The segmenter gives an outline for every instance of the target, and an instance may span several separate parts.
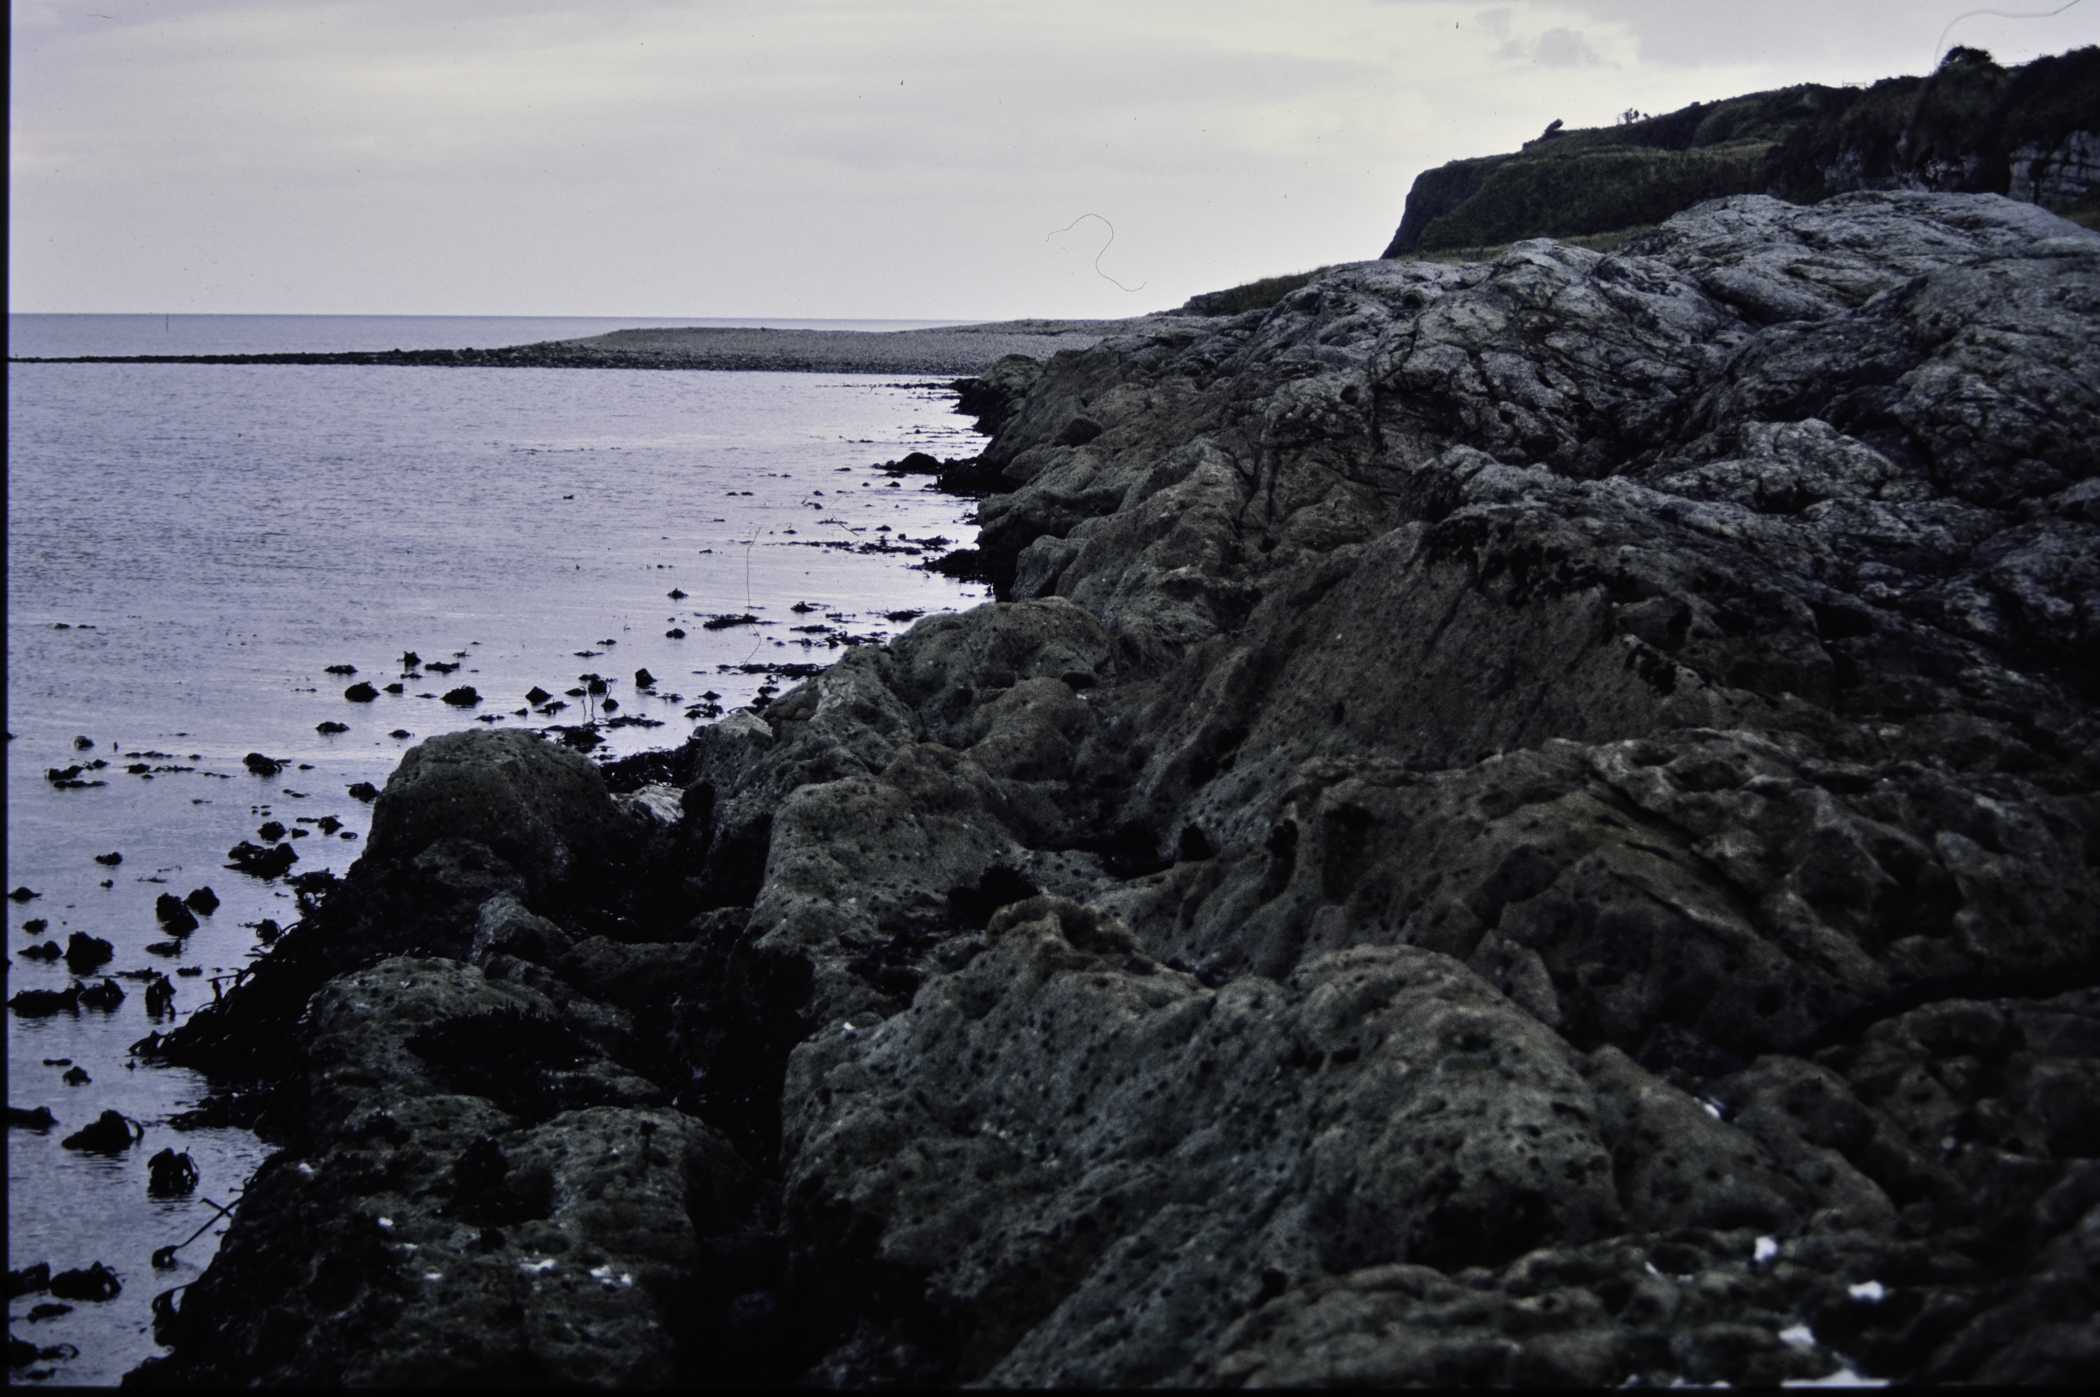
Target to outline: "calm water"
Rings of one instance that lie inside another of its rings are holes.
[[[418,739],[492,719],[504,727],[583,719],[582,699],[554,718],[521,709],[534,684],[561,696],[586,671],[609,676],[621,713],[663,724],[606,730],[608,756],[681,742],[705,693],[734,708],[768,680],[724,667],[836,659],[835,640],[893,635],[901,613],[972,606],[986,591],[910,568],[915,558],[855,551],[878,539],[975,541],[964,504],[872,468],[911,449],[965,456],[977,442],[939,387],[871,376],[273,366],[14,365],[8,372],[8,884],[41,894],[9,905],[9,993],[70,983],[65,964],[24,959],[23,949],[81,930],[112,942],[124,1003],[113,1011],[8,1019],[10,1105],[51,1107],[59,1129],[9,1132],[9,1267],[110,1265],[125,1283],[119,1299],[32,1322],[33,1295],[10,1302],[10,1331],[41,1346],[76,1345],[78,1359],[37,1365],[55,1382],[108,1385],[152,1352],[149,1301],[209,1262],[213,1232],[184,1248],[177,1269],[154,1271],[147,1258],[213,1218],[202,1197],[228,1204],[267,1150],[242,1130],[175,1132],[165,1122],[208,1089],[195,1073],[129,1064],[126,1047],[150,1030],[139,971],[173,974],[178,1012],[193,1010],[257,950],[254,922],[293,920],[286,892],[223,867],[225,851],[270,818],[299,830],[297,871],[349,868],[369,827],[369,808],[346,794],[357,781],[379,783]],[[639,322],[430,322],[174,316],[186,352],[516,343]],[[10,317],[11,351],[141,353],[159,317]],[[224,901],[174,958],[155,955],[154,896],[209,885]],[[59,1140],[109,1108],[145,1124],[145,1144],[113,1159],[62,1150]],[[191,1154],[203,1176],[195,1198],[153,1201],[145,1193],[147,1155],[167,1145]],[[333,665],[406,692],[354,705]],[[98,761],[83,790],[54,787],[46,771]],[[253,750],[288,762],[277,778],[253,776],[241,762]],[[464,682],[485,697],[475,709],[451,708],[437,696]],[[403,651],[460,668],[404,678]],[[767,624],[708,631],[707,616],[749,612]],[[33,323],[136,320],[130,331]],[[641,667],[658,677],[655,695],[633,685]],[[65,1059],[93,1080],[67,1086]]]
[[[696,327],[899,331],[959,323],[952,321],[554,317],[143,315],[9,314],[9,356],[38,357],[333,352],[383,352],[387,350],[485,348],[591,336],[626,328]]]

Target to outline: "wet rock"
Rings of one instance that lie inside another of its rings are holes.
[[[356,666],[348,664],[338,664],[325,667],[324,672],[332,675],[345,676],[352,675],[358,672]]]
[[[637,688],[649,688],[656,683],[655,677],[645,667],[636,671],[634,677],[634,682]]]
[[[126,996],[121,987],[112,979],[106,977],[98,984],[80,986],[78,1002],[82,1007],[110,1011],[120,1006]]]
[[[525,695],[527,702],[533,705],[538,705],[547,702],[552,696],[549,692],[535,684]]]
[[[171,894],[157,895],[155,906],[156,918],[165,930],[176,936],[186,935],[196,929],[199,924],[195,914],[185,901]]]
[[[206,885],[193,890],[184,897],[183,904],[191,910],[201,915],[209,915],[215,911],[220,904],[220,899],[212,888]]]
[[[274,759],[257,752],[251,752],[244,757],[243,763],[247,770],[259,776],[268,777],[278,775],[286,765],[282,760]]]
[[[186,1152],[179,1153],[167,1147],[148,1159],[148,1193],[154,1196],[180,1195],[193,1191],[199,1180],[199,1174],[194,1162]]]
[[[296,849],[288,843],[267,847],[243,841],[228,851],[229,867],[267,881],[284,875],[298,858]]]
[[[480,702],[480,694],[471,686],[459,686],[442,694],[442,700],[449,705],[460,707],[474,706]]]
[[[91,750],[95,745],[92,740],[83,735],[73,738],[73,747],[77,750]]]
[[[65,1271],[52,1276],[49,1285],[49,1293],[61,1299],[101,1302],[115,1298],[122,1290],[121,1279],[99,1261],[87,1268]],[[105,1119],[114,1114],[105,1112]]]
[[[104,1110],[96,1121],[62,1140],[63,1148],[95,1153],[120,1153],[143,1139],[145,1127],[114,1110]]]
[[[68,965],[76,974],[84,973],[106,963],[114,957],[114,947],[109,941],[79,932],[70,933],[64,956]]]
[[[380,790],[368,782],[357,782],[346,788],[352,798],[368,803],[376,800]]]
[[[268,843],[275,843],[285,839],[287,832],[287,828],[283,823],[272,820],[266,822],[257,829],[258,837]]]
[[[48,926],[47,918],[32,918],[22,924],[21,930],[32,935],[44,933]]]
[[[379,691],[367,682],[361,681],[348,687],[344,692],[344,699],[357,703],[368,703],[377,700]]]
[[[58,959],[63,953],[55,941],[48,940],[38,945],[24,948],[19,954],[28,959],[49,961]]]
[[[325,735],[334,735],[346,732],[350,730],[348,725],[331,721],[324,721],[316,726],[316,732]]]
[[[111,853],[94,856],[94,861],[105,866],[115,867],[121,864],[123,860],[121,852],[113,851]]]
[[[21,1108],[10,1105],[8,1109],[8,1126],[44,1130],[59,1123],[47,1107]],[[10,1296],[24,1292],[15,1289],[15,1277],[22,1273],[10,1272]]]
[[[31,890],[24,885],[19,886],[8,894],[9,899],[18,903],[24,903],[42,895]]]

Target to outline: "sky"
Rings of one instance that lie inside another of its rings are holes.
[[[1416,174],[1451,159],[1511,150],[1556,119],[1573,128],[1799,82],[1847,83],[1930,70],[1944,41],[1989,49],[2006,65],[2100,41],[2100,0],[2081,0],[2051,17],[2005,18],[1956,0],[1523,0],[1487,5],[1427,0],[651,0],[86,0],[12,5],[8,305],[15,312],[396,314],[986,319],[1139,315],[1254,278],[1378,256],[1394,231]],[[2063,0],[2012,1],[2001,10],[2047,12]]]

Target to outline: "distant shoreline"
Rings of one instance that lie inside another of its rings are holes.
[[[8,363],[212,364],[253,364],[518,368],[560,368],[868,373],[977,374],[1011,353],[1043,359],[1063,349],[1086,349],[1115,334],[1160,329],[1186,320],[1201,324],[1203,317],[1153,316],[1119,320],[1023,320],[900,331],[813,330],[703,327],[619,330],[593,337],[484,349],[117,356],[9,356]]]

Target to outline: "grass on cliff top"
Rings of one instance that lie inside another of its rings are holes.
[[[1412,254],[1398,260],[1427,261],[1456,265],[1493,261],[1511,248],[1515,242],[1441,249]],[[1610,232],[1559,237],[1556,241],[1602,253],[1615,251],[1628,240],[1657,226],[1653,223],[1618,229]]]
[[[1253,310],[1265,310],[1277,304],[1283,297],[1304,286],[1329,268],[1322,267],[1311,270],[1261,279],[1223,290],[1194,296],[1181,308],[1181,313],[1212,316],[1230,316]]]

